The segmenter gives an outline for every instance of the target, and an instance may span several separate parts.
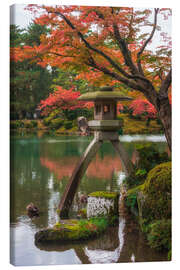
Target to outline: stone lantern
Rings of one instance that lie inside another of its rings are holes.
[[[122,120],[117,120],[117,101],[124,101],[131,100],[131,98],[123,96],[120,92],[115,91],[114,92],[112,87],[102,87],[99,91],[95,92],[91,92],[84,94],[79,97],[79,100],[86,101],[93,101],[94,103],[94,120],[88,122],[88,125],[90,129],[94,131],[94,135],[97,139],[102,140],[107,140],[118,139],[118,135],[117,130],[119,130],[122,126],[123,125]]]
[[[118,153],[122,162],[122,164],[127,175],[131,174],[133,170],[133,165],[122,145],[119,140],[118,130],[122,127],[122,121],[117,119],[117,101],[124,101],[131,100],[131,98],[123,96],[117,91],[113,91],[113,87],[102,87],[99,91],[95,92],[89,92],[84,94],[79,97],[79,100],[84,101],[94,101],[94,120],[88,122],[88,125],[91,130],[94,131],[94,138],[85,151],[82,156],[75,168],[71,177],[67,185],[59,205],[60,217],[67,217],[71,205],[76,191],[78,187],[79,183],[85,172],[89,164],[95,155],[100,146],[102,145],[103,141],[108,140],[111,142],[115,149]]]

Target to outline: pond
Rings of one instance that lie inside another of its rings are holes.
[[[114,228],[109,228],[107,232],[97,239],[71,244],[36,245],[34,241],[34,234],[43,227],[51,226],[59,220],[57,212],[57,207],[68,180],[79,158],[91,140],[91,137],[66,136],[60,136],[56,137],[47,135],[38,135],[11,136],[11,222],[10,226],[11,234],[11,264],[18,266],[43,265],[82,264],[101,263],[135,262],[160,261],[167,260],[167,254],[158,252],[148,247],[143,235],[140,231],[135,221],[130,217],[123,215],[119,217],[119,225]],[[88,194],[94,191],[102,190],[113,191],[118,191],[120,184],[125,176],[121,162],[110,143],[105,142],[99,150],[97,154],[92,161],[87,171],[80,184],[77,194]],[[159,151],[167,151],[167,146],[164,136],[160,135],[144,136],[131,136],[127,135],[120,138],[134,163],[136,156],[136,144],[154,143]],[[40,208],[40,216],[32,219],[27,216],[26,207],[31,201]],[[76,216],[79,208],[83,206],[78,201],[78,196],[76,196],[70,214],[72,216]]]

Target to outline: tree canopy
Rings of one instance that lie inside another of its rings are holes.
[[[158,19],[161,15],[165,21],[171,16],[171,9],[141,9],[125,7],[63,6],[43,6],[31,4],[26,8],[36,14],[35,23],[48,26],[49,34],[41,34],[40,44],[31,46],[23,46],[13,49],[12,57],[15,61],[18,60],[30,59],[36,62],[43,67],[48,65],[66,70],[74,71],[78,72],[77,79],[86,79],[90,84],[97,85],[109,85],[118,86],[122,92],[124,90],[136,90],[144,95],[154,106],[163,124],[169,147],[171,147],[171,108],[168,97],[168,92],[171,85],[171,40],[166,33],[161,32],[161,36],[165,44],[157,46],[156,50],[149,50],[148,46],[154,37],[155,32],[161,30],[158,24]],[[151,28],[147,32],[140,30],[147,26]],[[151,19],[153,15],[153,22]]]

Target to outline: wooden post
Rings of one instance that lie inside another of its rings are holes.
[[[60,215],[61,218],[67,218],[68,216],[69,210],[72,204],[73,199],[78,187],[79,183],[85,172],[88,167],[89,164],[95,155],[102,143],[102,141],[100,141],[95,138],[94,138],[92,142],[90,143],[85,152],[82,156],[80,160],[76,166],[70,179],[67,185],[64,193],[61,200],[59,205]]]

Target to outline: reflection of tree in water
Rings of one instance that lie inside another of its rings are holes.
[[[42,168],[39,158],[40,156],[39,145],[37,139],[31,141],[24,139],[14,140],[11,146],[11,167],[10,165],[11,173],[11,222],[17,222],[17,218],[21,216],[26,215],[26,207],[31,201],[38,206],[40,210],[40,212],[47,213],[48,209],[48,200],[49,196],[48,187],[48,181],[50,173],[46,168]],[[47,225],[47,214],[45,215],[41,214],[41,221],[37,218],[35,222],[39,221],[45,225]]]

